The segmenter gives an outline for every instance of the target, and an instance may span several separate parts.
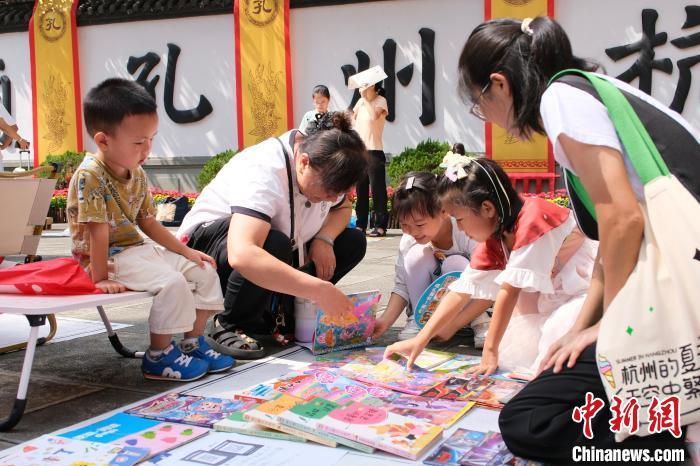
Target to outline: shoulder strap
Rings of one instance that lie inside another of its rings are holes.
[[[123,215],[133,224],[135,224],[135,217],[132,218],[122,204],[120,196],[117,189],[113,185],[110,179],[106,179],[105,182],[113,198],[122,212]]]
[[[288,182],[289,201],[290,209],[290,238],[293,248],[295,245],[295,212],[293,190],[293,182],[292,171],[289,153],[283,143],[279,138],[275,138],[279,143],[282,149],[285,160]]]
[[[667,176],[669,171],[656,146],[635,111],[619,89],[608,81],[594,74],[574,69],[568,69],[560,72],[553,76],[549,84],[570,75],[580,76],[589,81],[598,95],[600,100],[606,107],[620,139],[635,170],[644,184],[660,176]],[[565,177],[579,225],[583,228],[587,224],[595,224],[596,216],[592,200],[578,177],[569,171],[565,169]],[[597,228],[587,228],[583,231],[590,237],[597,238]]]
[[[653,141],[635,111],[617,87],[608,81],[594,74],[579,70],[570,69],[559,72],[550,80],[550,84],[562,76],[569,74],[577,74],[589,80],[601,98],[602,102],[606,107],[622,143],[643,185],[660,176],[669,176],[669,171]]]

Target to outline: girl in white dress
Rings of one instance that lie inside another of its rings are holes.
[[[400,352],[411,355],[410,363],[434,336],[448,338],[480,309],[493,303],[493,314],[485,342],[481,364],[471,369],[474,373],[491,374],[498,368],[533,374],[549,346],[568,331],[576,319],[588,289],[598,244],[586,238],[580,231],[570,210],[538,198],[521,198],[512,187],[506,174],[496,162],[482,158],[471,158],[454,154],[445,158],[446,176],[437,187],[443,205],[464,232],[481,244],[473,251],[469,265],[458,280],[450,286],[450,293],[446,296],[425,328],[413,339],[390,346],[386,353]]]

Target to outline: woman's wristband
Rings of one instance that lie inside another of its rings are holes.
[[[315,238],[312,239],[316,239],[326,243],[332,247],[334,247],[334,240],[329,237],[324,235],[319,234],[313,237]]]

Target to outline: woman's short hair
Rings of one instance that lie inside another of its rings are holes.
[[[310,166],[321,174],[321,183],[325,191],[332,193],[346,193],[366,175],[369,161],[368,154],[364,143],[358,133],[352,129],[351,117],[345,112],[327,112],[317,115],[317,119],[310,122],[306,129],[307,135],[300,143],[300,150],[309,155]]]

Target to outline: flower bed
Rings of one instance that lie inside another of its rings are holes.
[[[48,217],[52,217],[54,223],[67,223],[66,213],[68,188],[54,190],[49,208]],[[157,188],[151,188],[150,191],[155,204],[163,203],[169,197],[177,198],[183,196],[187,198],[189,206],[191,207],[200,193],[190,192],[183,193],[173,190],[165,190]]]

